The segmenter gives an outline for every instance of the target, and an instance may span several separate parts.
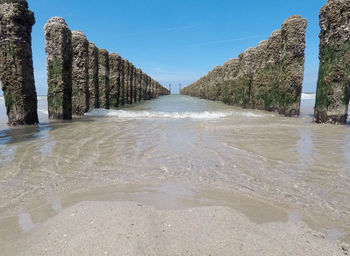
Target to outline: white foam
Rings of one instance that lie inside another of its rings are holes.
[[[146,111],[135,111],[117,110],[95,109],[85,114],[86,116],[97,117],[114,117],[122,119],[217,119],[224,118],[232,116],[237,115],[248,117],[262,117],[263,115],[250,112],[225,111],[209,112],[210,111],[196,112],[168,112]]]
[[[39,96],[37,97],[38,101],[40,101],[47,100],[47,96]]]
[[[93,116],[98,117],[96,116],[109,117],[115,117],[123,119],[215,119],[224,118],[232,115],[232,112],[207,112],[209,111],[201,112],[168,112],[146,111],[135,111],[115,110],[95,109],[85,114],[87,116]]]
[[[314,93],[302,93],[302,98],[301,96],[302,100],[315,99],[316,98],[316,94]]]
[[[43,114],[48,115],[48,110],[46,109],[40,109],[39,107],[38,112],[39,112]]]
[[[264,114],[260,114],[251,112],[238,112],[240,113],[236,113],[242,116],[248,117],[252,117],[256,118],[263,117],[264,115],[266,116],[270,114],[267,114],[267,113],[263,115]],[[272,113],[271,116],[274,116]]]

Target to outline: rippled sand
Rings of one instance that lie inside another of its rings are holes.
[[[285,118],[273,113],[237,108],[218,103],[182,96],[172,95],[133,106],[123,110],[94,110],[85,117],[76,119],[72,122],[48,122],[45,98],[39,102],[41,126],[11,129],[5,126],[4,105],[0,106],[0,236],[0,249],[6,247],[9,252],[14,249],[10,242],[26,238],[45,221],[79,202],[88,200],[103,201],[134,201],[166,210],[174,210],[208,206],[229,206],[249,217],[252,222],[261,223],[277,221],[297,223],[303,221],[313,228],[326,234],[328,240],[332,242],[339,239],[350,243],[350,127],[312,124],[313,99],[303,100],[302,118]]]

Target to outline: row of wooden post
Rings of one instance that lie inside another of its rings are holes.
[[[93,43],[89,42],[84,34],[80,31],[71,31],[63,18],[57,17],[53,17],[47,23],[44,28],[45,32],[47,60],[48,90],[48,97],[49,119],[71,119],[72,115],[82,115],[93,108],[102,108],[107,109],[120,107],[126,104],[131,104],[169,94],[169,90],[160,85],[160,83],[156,81],[140,69],[136,68],[132,63],[115,53],[110,53],[104,49],[98,49]]]

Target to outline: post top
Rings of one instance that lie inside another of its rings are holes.
[[[82,31],[78,30],[74,30],[73,32],[72,30],[72,37],[77,38],[79,38],[87,41],[87,37],[86,36]]]
[[[64,27],[68,28],[68,25],[66,23],[64,18],[58,17],[51,17],[53,18],[49,19],[47,23],[45,24],[44,29],[45,30],[49,27],[54,26],[61,27],[59,28],[64,28]]]
[[[0,0],[0,4],[11,3],[15,3],[23,5],[24,7],[28,8],[28,4],[27,0]]]

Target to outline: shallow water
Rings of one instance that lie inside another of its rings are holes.
[[[13,238],[20,232],[28,232],[39,223],[70,205],[81,200],[130,200],[152,204],[157,207],[176,208],[204,205],[230,205],[240,210],[255,221],[305,221],[311,226],[326,233],[329,239],[350,241],[350,126],[317,125],[312,123],[313,97],[306,95],[302,105],[301,118],[286,118],[274,113],[236,108],[219,103],[176,95],[171,95],[128,107],[123,110],[95,110],[71,122],[51,122],[47,121],[46,98],[39,99],[39,113],[41,124],[37,127],[30,127],[10,129],[6,126],[5,109],[0,99],[0,241]]]

